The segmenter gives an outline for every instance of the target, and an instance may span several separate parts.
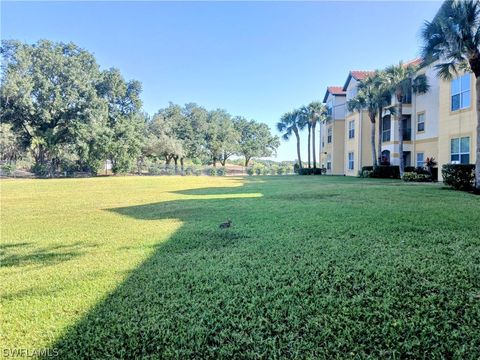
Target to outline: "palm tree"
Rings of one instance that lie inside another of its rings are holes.
[[[372,93],[359,91],[356,96],[348,101],[347,106],[348,110],[352,112],[355,111],[362,112],[360,111],[367,110],[371,123],[371,139],[372,163],[375,167],[377,164],[377,160],[375,146],[375,127],[377,111],[378,109],[376,101],[375,101]]]
[[[357,96],[347,102],[347,108],[351,111],[358,111],[367,110],[371,124],[371,140],[372,164],[375,166],[380,164],[381,160],[382,119],[383,111],[386,106],[390,103],[391,97],[390,91],[387,87],[385,81],[385,77],[382,72],[377,70],[371,75],[359,82]],[[376,151],[375,136],[375,131],[377,114],[378,114],[379,124],[379,129],[377,146],[378,146]]]
[[[475,188],[480,191],[480,4],[478,0],[462,1],[454,1],[450,0],[443,3],[433,20],[425,23],[422,33],[424,43],[422,53],[425,64],[430,64],[437,61],[436,68],[440,77],[446,79],[451,79],[453,73],[463,70],[471,71],[475,75],[477,123],[476,159],[475,176]]]
[[[304,120],[303,122],[301,111],[297,110],[294,110],[283,115],[280,120],[277,124],[277,130],[282,133],[283,133],[282,138],[288,142],[293,133],[295,135],[297,142],[297,152],[299,167],[302,168],[301,154],[300,149],[300,140],[299,131],[304,129],[305,124]]]
[[[316,145],[315,136],[316,136],[315,132],[317,124],[326,116],[326,109],[325,105],[318,101],[312,101],[309,105],[302,108],[302,112],[306,115],[307,123],[309,130],[309,142],[308,146],[309,150],[309,168],[310,166],[310,135],[311,137],[311,144],[313,159],[313,168],[316,169]]]
[[[308,130],[307,147],[307,154],[308,158],[307,165],[308,163],[308,168],[311,168],[311,137],[312,125],[310,121],[309,120],[309,113],[308,108],[309,107],[303,106],[298,110],[297,109],[298,116],[297,127],[302,130],[303,130],[306,126]]]
[[[428,85],[426,76],[423,74],[417,76],[416,73],[419,67],[409,64],[404,64],[401,62],[397,65],[393,65],[389,67],[383,72],[383,76],[386,88],[390,90],[391,94],[395,96],[397,103],[396,114],[398,119],[399,141],[400,171],[400,176],[403,176],[404,170],[403,137],[404,132],[403,115],[403,103],[407,95],[414,93],[421,94],[427,92],[429,87]]]
[[[382,147],[383,125],[383,114],[384,110],[391,102],[391,98],[392,96],[384,80],[384,76],[381,71],[377,71],[370,77],[377,87],[378,114],[379,124],[378,128],[377,151],[378,149],[377,155],[378,163],[380,166],[382,159]],[[391,115],[395,114],[395,108],[389,108],[388,110]]]

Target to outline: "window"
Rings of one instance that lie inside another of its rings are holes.
[[[454,111],[470,107],[470,74],[468,73],[451,81],[451,110]]]
[[[408,115],[407,116],[406,115],[402,121],[403,123],[403,140],[408,141],[412,140],[411,139],[411,117],[412,116]]]
[[[411,152],[409,151],[404,151],[403,154],[403,161],[404,167],[406,167],[411,166]]]
[[[421,132],[425,131],[425,113],[421,113],[417,114],[417,132]]]
[[[349,122],[348,131],[348,135],[349,139],[351,139],[355,137],[355,122],[356,121],[352,120],[350,121]]]
[[[424,167],[424,153],[417,153],[416,158],[416,166],[422,168]]]
[[[382,123],[382,142],[386,142],[390,141],[391,131],[391,121],[390,116],[387,116],[383,118]]]
[[[349,152],[348,155],[348,169],[350,170],[354,170],[354,154],[353,152]]]
[[[451,139],[451,162],[454,163],[468,164],[470,161],[470,137],[463,137],[461,138],[457,138]]]
[[[330,126],[327,130],[327,143],[332,143],[332,129]]]
[[[330,153],[327,157],[327,170],[331,170],[331,156]]]

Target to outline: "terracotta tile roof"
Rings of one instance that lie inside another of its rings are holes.
[[[408,61],[404,63],[404,66],[418,66],[422,63],[422,59],[420,58],[415,58],[415,59]]]
[[[374,74],[374,71],[350,71],[351,76],[355,79],[358,80],[362,80],[369,76]]]
[[[376,72],[372,71],[359,71],[353,70],[349,72],[347,79],[344,86],[343,85],[343,90],[346,91],[349,83],[352,78],[353,78],[358,81],[360,81],[371,75],[372,75]]]
[[[328,88],[327,86],[327,91],[333,95],[344,95],[347,93],[343,90],[342,86],[329,86]]]
[[[329,94],[336,95],[346,95],[346,93],[341,86],[328,86],[326,92],[324,96],[323,102],[325,103],[327,100]]]

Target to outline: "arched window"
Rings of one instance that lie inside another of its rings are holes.
[[[383,150],[381,154],[382,154],[381,163],[381,165],[390,165],[390,151],[388,150]]]

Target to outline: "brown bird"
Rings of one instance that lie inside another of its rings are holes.
[[[231,227],[232,223],[233,222],[229,219],[230,220],[226,220],[228,221],[219,225],[219,228],[224,229]]]

